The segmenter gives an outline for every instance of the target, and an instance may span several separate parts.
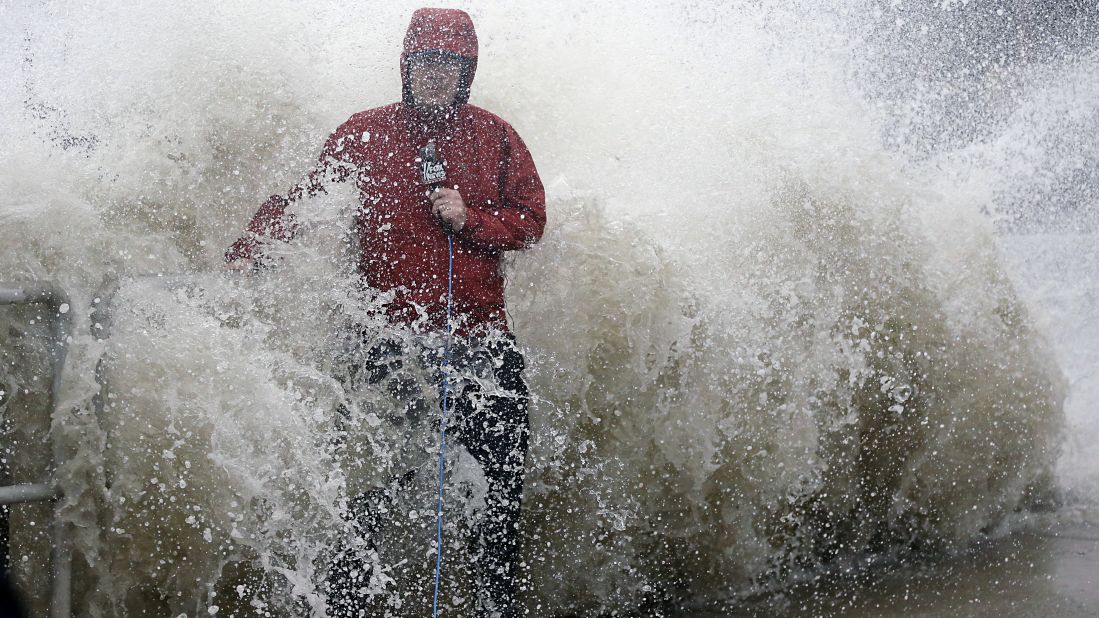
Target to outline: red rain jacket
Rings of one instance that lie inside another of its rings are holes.
[[[316,168],[285,197],[273,196],[262,205],[247,227],[248,234],[231,245],[225,259],[256,258],[262,237],[289,241],[296,229],[292,216],[284,211],[289,203],[324,190],[325,182],[353,180],[359,189],[359,206],[355,219],[360,245],[359,270],[367,286],[396,293],[387,308],[391,320],[432,329],[445,328],[448,263],[447,235],[432,214],[427,187],[420,182],[419,151],[431,139],[446,170],[445,185],[458,189],[467,206],[467,222],[454,236],[453,301],[459,332],[479,332],[493,328],[507,331],[501,258],[504,251],[525,249],[541,238],[546,219],[544,190],[528,148],[510,125],[492,113],[464,102],[476,67],[477,42],[469,16],[456,10],[422,9],[414,14],[400,62],[405,83],[405,101],[355,114],[327,139]],[[407,85],[407,56],[425,50],[444,50],[469,60],[455,108],[445,119],[422,116],[412,103]]]

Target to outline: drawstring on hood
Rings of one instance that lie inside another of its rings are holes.
[[[476,72],[478,52],[478,41],[472,20],[466,12],[456,9],[421,8],[414,12],[405,37],[400,62],[403,89],[402,102],[413,107],[415,103],[411,88],[409,73],[411,59],[422,54],[439,54],[455,57],[464,62],[453,107],[457,107],[467,103],[470,95],[470,88]]]

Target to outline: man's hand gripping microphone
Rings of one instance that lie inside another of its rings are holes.
[[[446,172],[444,163],[438,159],[435,143],[433,141],[429,141],[426,146],[420,149],[420,180],[421,184],[428,185],[432,194],[441,187],[442,182],[446,180]],[[454,233],[448,222],[440,219],[440,222],[448,235]]]

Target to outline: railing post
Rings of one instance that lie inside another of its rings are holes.
[[[67,527],[61,517],[61,495],[56,483],[56,475],[64,461],[64,444],[55,436],[51,436],[52,449],[49,470],[51,481],[47,484],[0,487],[0,504],[56,499],[51,546],[51,593],[49,614],[51,618],[69,618],[72,613],[72,550]],[[50,398],[51,403],[50,434],[54,428],[54,422],[62,417],[59,413],[62,378],[70,331],[71,311],[67,295],[59,288],[49,283],[21,284],[0,283],[0,305],[13,304],[41,304],[46,306],[51,324],[51,334],[47,343],[52,375]]]

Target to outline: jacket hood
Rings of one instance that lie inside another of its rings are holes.
[[[403,89],[403,101],[407,104],[414,105],[408,74],[410,58],[420,53],[439,52],[461,58],[465,63],[454,105],[458,106],[468,102],[470,88],[476,72],[478,52],[478,42],[472,19],[466,12],[456,9],[422,8],[414,12],[404,39],[404,43],[400,61]]]

